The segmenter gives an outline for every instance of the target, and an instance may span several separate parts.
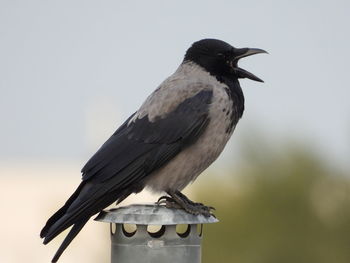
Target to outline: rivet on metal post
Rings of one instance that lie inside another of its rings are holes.
[[[202,225],[206,223],[214,223],[219,221],[214,217],[206,217],[202,215],[192,215],[180,209],[166,208],[165,206],[153,204],[148,205],[132,205],[106,211],[102,211],[95,220],[103,222],[107,222],[111,224],[111,263],[167,263],[171,262],[182,263],[201,263],[201,251]],[[176,225],[187,225],[187,230],[181,234],[176,231]],[[125,224],[131,224],[136,225],[136,228],[131,230],[126,229]],[[150,231],[150,226],[159,226],[156,232]]]

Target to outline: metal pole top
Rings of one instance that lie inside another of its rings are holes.
[[[181,209],[168,208],[163,205],[151,204],[132,204],[134,205],[125,206],[113,209],[106,211],[102,211],[95,219],[95,220],[103,222],[122,224],[150,225],[166,225],[189,224],[198,224],[215,223],[219,221],[213,216],[207,217],[201,215],[193,215],[188,213]]]

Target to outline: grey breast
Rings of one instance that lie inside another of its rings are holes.
[[[205,89],[212,90],[213,94],[212,101],[209,111],[210,121],[206,129],[196,142],[183,150],[165,165],[157,170],[147,177],[145,184],[151,190],[155,192],[160,192],[168,190],[181,190],[192,181],[217,158],[224,148],[233,130],[227,134],[227,128],[231,123],[230,116],[226,113],[233,106],[226,90],[227,86],[219,82],[212,76],[201,68],[191,63],[181,65],[177,71],[165,81],[160,86],[154,93],[150,95],[137,113],[134,118],[141,118],[145,116],[151,121],[163,116],[172,111],[179,103]]]

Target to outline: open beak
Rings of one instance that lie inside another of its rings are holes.
[[[257,81],[262,82],[264,81],[262,80],[253,74],[237,66],[238,60],[242,58],[261,53],[267,53],[268,55],[268,52],[264,50],[255,48],[240,48],[242,49],[235,48],[234,51],[235,56],[231,62],[231,66],[236,75],[240,78],[246,78]]]

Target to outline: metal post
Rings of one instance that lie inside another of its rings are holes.
[[[172,262],[181,263],[201,263],[201,251],[202,225],[206,223],[214,223],[219,221],[214,217],[205,217],[202,215],[192,215],[187,213],[183,210],[167,208],[163,206],[151,204],[153,205],[132,205],[106,211],[102,211],[95,220],[111,223],[111,263],[168,263]],[[187,230],[183,233],[177,233],[176,228],[178,224],[183,224],[187,225]],[[136,225],[136,230],[128,232],[125,227],[125,224],[132,224]],[[160,226],[159,230],[155,232],[149,232],[149,226]],[[196,230],[200,227],[200,231]]]

